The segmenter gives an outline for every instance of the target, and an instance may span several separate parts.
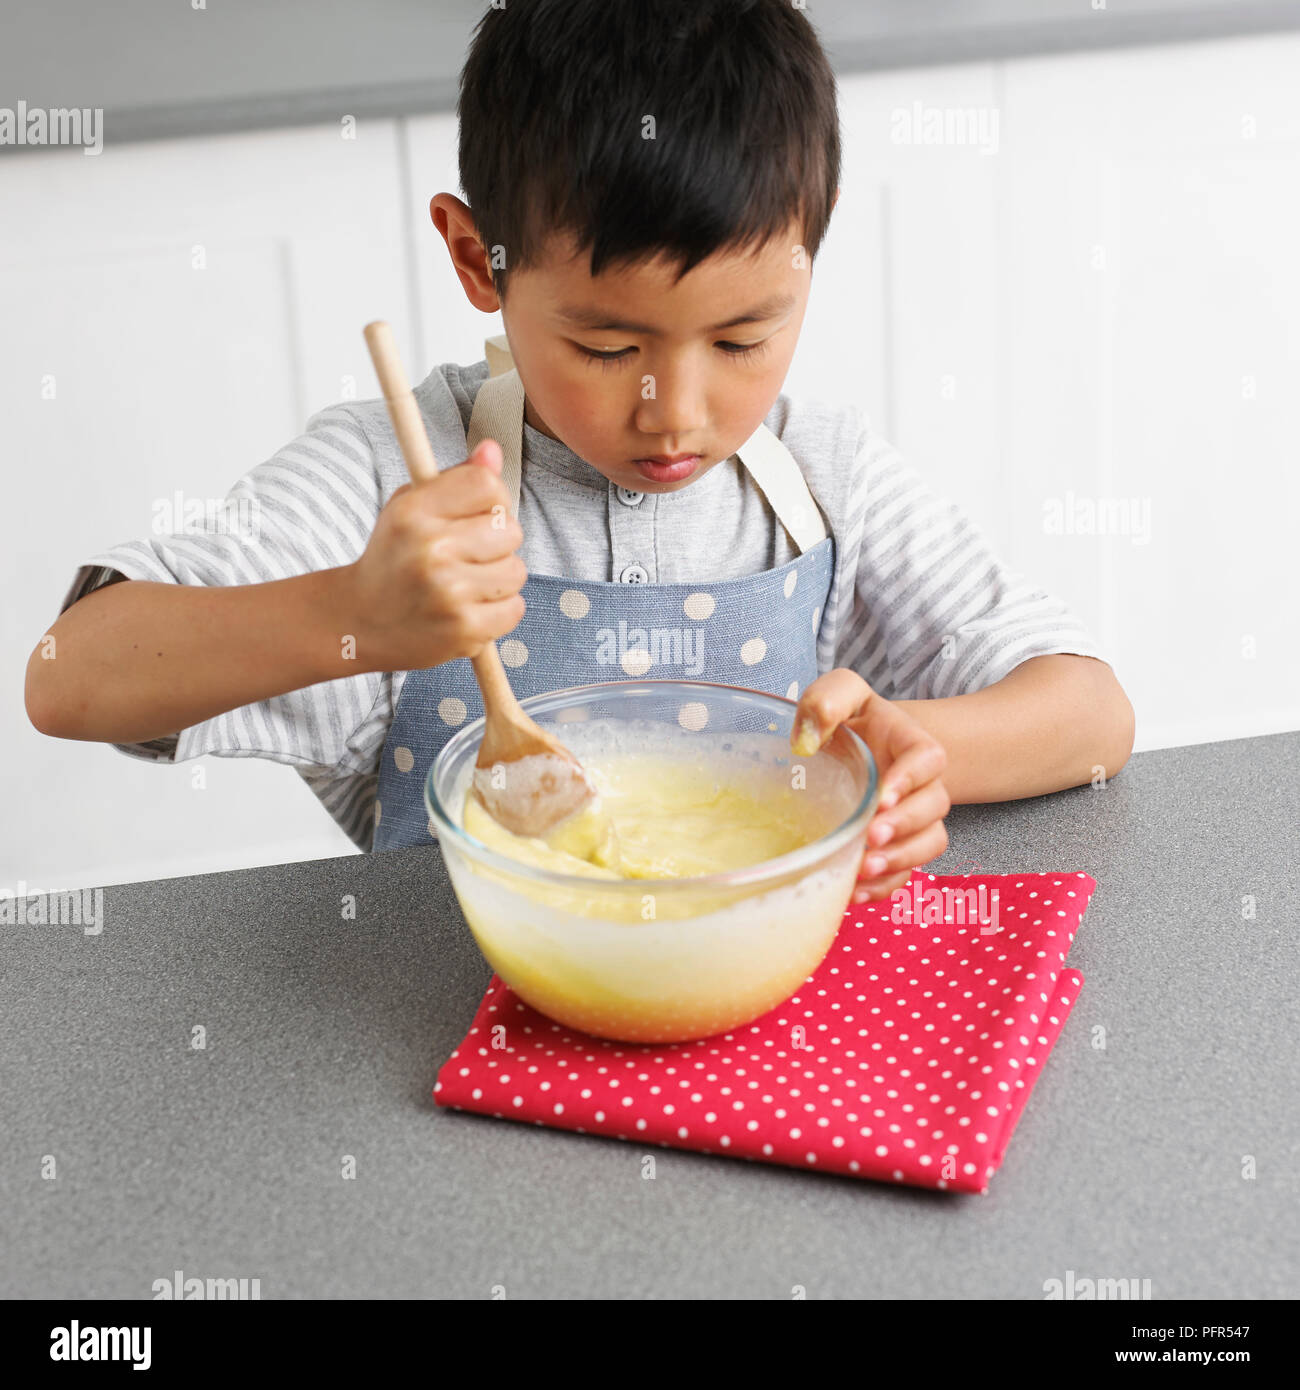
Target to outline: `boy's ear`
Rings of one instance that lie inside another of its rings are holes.
[[[841,190],[838,186],[832,203],[832,211],[836,205],[837,205]]]
[[[460,198],[448,193],[439,193],[432,198],[429,209],[433,224],[446,243],[453,266],[469,300],[476,308],[488,313],[495,312],[501,307],[490,270],[486,252],[479,237],[471,210]]]

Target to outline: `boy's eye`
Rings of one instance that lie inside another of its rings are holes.
[[[741,344],[722,342],[716,344],[730,355],[744,359],[757,355],[766,350],[768,343],[767,339],[751,344]]]
[[[618,360],[634,350],[629,348],[611,351],[600,351],[587,348],[581,345],[577,345],[582,353],[595,360],[602,361],[613,361]]]
[[[759,354],[767,348],[767,339],[753,344],[744,344],[722,341],[715,345],[728,355],[743,359]],[[592,360],[609,363],[620,361],[636,350],[632,347],[616,350],[596,350],[577,344],[579,351]]]

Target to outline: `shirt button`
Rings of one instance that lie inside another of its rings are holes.
[[[647,583],[649,578],[648,571],[639,564],[632,564],[625,567],[620,574],[620,582],[629,583]]]
[[[630,507],[638,505],[643,499],[644,493],[619,486],[616,490],[618,498],[621,502]]]

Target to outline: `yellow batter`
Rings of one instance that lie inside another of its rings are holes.
[[[608,1038],[664,1043],[713,1035],[753,1019],[791,995],[822,959],[838,928],[861,857],[865,831],[819,864],[752,884],[633,886],[626,881],[688,879],[772,860],[819,838],[844,821],[856,801],[856,790],[825,772],[821,792],[792,786],[789,769],[758,765],[740,757],[720,758],[714,767],[697,759],[625,754],[596,758],[581,756],[600,798],[590,814],[612,818],[617,856],[612,867],[581,857],[591,846],[590,827],[572,826],[571,853],[562,848],[564,833],[546,840],[517,837],[495,821],[471,791],[464,802],[463,828],[486,846],[511,860],[583,879],[583,886],[527,880],[480,864],[448,843],[447,862],[463,911],[486,958],[522,999],[559,1024]]]
[[[524,863],[556,872],[607,879],[692,877],[735,869],[783,855],[817,838],[826,828],[818,817],[811,826],[807,795],[780,782],[747,789],[731,778],[724,782],[698,764],[665,765],[664,759],[628,755],[588,770],[601,795],[545,840],[515,836],[494,820],[472,792],[466,794],[463,829],[496,852]],[[565,845],[586,849],[591,839],[585,819],[608,815],[614,835],[595,862],[566,851]]]

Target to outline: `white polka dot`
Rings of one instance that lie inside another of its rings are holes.
[[[787,688],[786,693],[786,698],[792,700],[798,699],[799,689],[797,681],[792,681]]]
[[[585,594],[577,590],[569,589],[562,593],[559,600],[559,606],[562,613],[569,618],[577,620],[586,616],[590,609],[590,601]]]
[[[374,819],[376,826],[380,823],[382,812],[381,802],[377,798],[374,807]]]
[[[708,715],[707,707],[703,703],[697,702],[688,702],[681,707],[678,714],[678,722],[685,730],[696,731],[703,729],[707,723]]]
[[[499,651],[502,661],[507,667],[516,668],[522,666],[527,662],[529,655],[526,645],[521,641],[512,638],[502,641],[499,645]]]
[[[450,726],[455,726],[464,722],[467,716],[467,707],[463,701],[455,697],[445,697],[439,702],[438,713],[443,722]]]
[[[812,616],[812,629],[815,635],[818,630],[822,610],[820,605],[814,609]]]
[[[784,582],[784,594],[786,598],[790,597],[795,589],[797,581],[797,571],[791,570]]]
[[[625,673],[633,677],[640,677],[649,669],[652,663],[650,652],[644,648],[637,647],[626,650],[620,659],[620,664]]]
[[[766,642],[760,637],[755,637],[745,641],[740,650],[740,657],[742,662],[747,665],[753,665],[763,660],[767,649]]]
[[[414,768],[414,756],[411,750],[404,746],[397,746],[393,752],[394,763],[400,772],[409,773]]]
[[[697,621],[702,621],[711,617],[715,609],[715,601],[712,595],[704,592],[698,592],[690,595],[683,601],[683,609],[686,616]]]

